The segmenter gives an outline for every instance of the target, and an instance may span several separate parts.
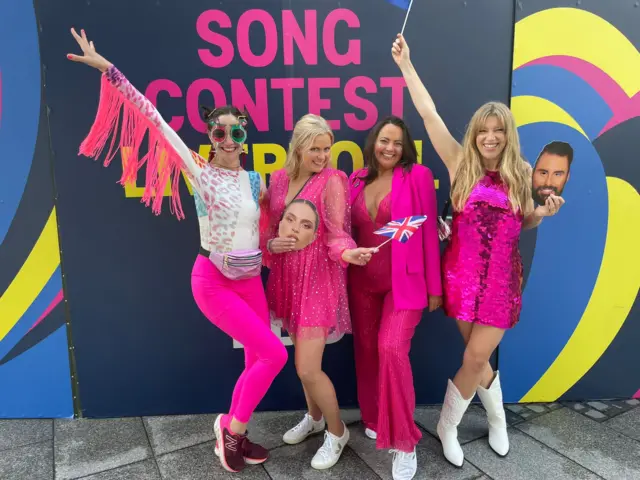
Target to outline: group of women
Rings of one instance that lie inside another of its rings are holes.
[[[184,171],[193,187],[202,241],[192,272],[192,290],[197,305],[209,321],[245,347],[245,368],[234,387],[229,412],[216,418],[216,452],[224,469],[235,472],[267,460],[269,451],[248,439],[247,426],[255,409],[288,359],[287,350],[269,326],[273,320],[286,330],[294,345],[296,367],[309,409],[300,422],[284,434],[284,442],[295,445],[311,435],[324,432],[324,441],[310,463],[314,469],[328,469],[337,463],[349,439],[349,430],[341,419],[334,386],[321,367],[326,341],[352,332],[354,340],[358,399],[366,435],[394,453],[391,472],[396,480],[413,478],[417,470],[416,446],[422,435],[414,422],[415,396],[409,353],[412,337],[425,309],[431,312],[442,306],[448,316],[455,319],[466,346],[461,367],[448,385],[437,430],[446,460],[459,467],[465,458],[457,438],[457,427],[476,392],[488,413],[489,444],[498,455],[507,455],[509,447],[499,376],[488,361],[506,331],[517,323],[521,307],[522,267],[518,246],[520,230],[536,227],[545,216],[554,215],[565,201],[553,195],[536,208],[531,197],[531,168],[521,155],[517,130],[511,111],[502,103],[488,102],[473,115],[461,145],[451,136],[411,63],[408,44],[400,34],[392,45],[392,56],[402,72],[414,104],[423,119],[430,140],[450,174],[453,217],[448,245],[440,259],[436,194],[431,170],[417,162],[416,148],[404,120],[392,116],[381,121],[368,135],[364,153],[366,167],[349,176],[329,166],[334,135],[326,120],[310,113],[299,120],[294,129],[284,169],[273,173],[268,189],[258,173],[242,169],[243,146],[247,137],[248,116],[233,105],[203,111],[212,148],[207,160],[189,149],[144,96],[133,87],[116,67],[98,54],[84,32],[71,30],[83,53],[67,57],[103,71],[101,97],[96,119],[79,152],[96,158],[119,127],[120,110],[124,110],[119,144],[131,148],[122,181],[127,182],[146,163],[145,200],[158,211],[165,183],[172,177],[173,210],[181,216],[176,172]],[[374,232],[391,220],[426,214],[425,224],[405,243],[393,242],[380,248],[381,239]],[[259,273],[263,264],[271,269],[265,293]],[[149,153],[141,157],[137,153],[147,132],[150,143]]]

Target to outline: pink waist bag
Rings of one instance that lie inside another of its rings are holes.
[[[251,278],[260,275],[262,264],[262,250],[251,249],[249,250],[238,250],[226,253],[211,252],[209,258],[219,271],[227,278],[234,280],[239,280]]]

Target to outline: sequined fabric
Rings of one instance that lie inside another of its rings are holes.
[[[508,197],[507,188],[501,180],[498,172],[487,172],[484,178],[476,185],[462,211],[453,213],[452,234],[443,256],[444,311],[450,317],[465,321],[507,329],[512,328],[518,321],[521,308],[522,262],[518,246],[523,218],[522,213],[513,213]]]
[[[362,418],[365,426],[377,432],[376,446],[380,449],[396,449],[411,453],[422,436],[413,419],[415,407],[415,394],[409,352],[415,329],[422,317],[422,310],[399,310],[395,308],[392,295],[391,249],[388,243],[363,267],[349,266],[349,296],[353,327],[357,387]],[[391,193],[380,202],[375,222],[372,222],[365,202],[363,189],[355,200],[352,213],[354,236],[359,246],[371,247],[380,245],[385,239],[372,233],[391,220]]]
[[[324,337],[332,340],[352,331],[346,289],[346,263],[341,260],[343,250],[357,247],[351,236],[350,208],[347,193],[347,177],[343,172],[327,167],[321,173],[314,175],[304,187],[297,198],[309,200],[316,205],[319,215],[318,233],[315,241],[302,250],[280,254],[265,254],[267,264],[271,269],[267,285],[267,297],[273,322],[298,338],[311,338]],[[266,241],[277,236],[278,225],[284,211],[289,179],[284,170],[273,173],[266,199],[268,203],[269,226],[263,237],[265,246]]]

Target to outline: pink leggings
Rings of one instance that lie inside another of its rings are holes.
[[[235,385],[229,414],[241,423],[248,423],[253,412],[268,390],[275,378],[287,362],[287,351],[281,341],[270,329],[269,313],[263,287],[260,276],[242,280],[231,280],[222,275],[207,257],[198,255],[192,271],[192,290],[197,305],[210,322],[244,346],[245,354],[245,368]]]

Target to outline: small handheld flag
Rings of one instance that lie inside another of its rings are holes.
[[[403,34],[408,18],[410,11],[412,6],[413,0],[386,0],[393,5],[398,7],[406,11],[404,22],[402,27],[401,34]]]
[[[406,243],[413,234],[420,228],[427,218],[425,215],[419,215],[415,216],[412,216],[397,220],[393,220],[374,232],[375,234],[387,237],[390,239],[380,245],[379,248],[392,240],[396,240],[402,243]]]
[[[407,12],[405,16],[404,22],[401,31],[401,35],[405,34],[404,33],[405,27],[407,23],[408,17],[412,6],[413,0],[411,0],[408,7]]]
[[[387,2],[391,4],[404,10],[407,10],[412,0],[387,0]]]

